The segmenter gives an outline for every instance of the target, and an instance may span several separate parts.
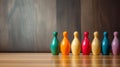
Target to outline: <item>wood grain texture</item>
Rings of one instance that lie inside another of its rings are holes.
[[[50,44],[50,43],[52,40],[53,35],[52,37],[54,31],[56,31],[56,0],[39,0],[35,1],[36,10],[35,14],[36,12],[36,19],[37,17],[36,21],[37,20],[35,28],[36,28],[35,31],[36,29],[35,33],[36,31],[35,36],[35,42],[34,40],[35,48],[34,46],[35,51],[46,52],[50,52],[50,46],[49,48]]]
[[[57,0],[56,2],[57,6],[56,10],[57,8],[57,30],[59,33],[59,39],[60,41],[63,37],[62,33],[63,35],[63,31],[67,31],[68,33],[68,37],[71,42],[73,38],[73,35],[74,31],[78,31],[80,35],[81,29],[80,18],[80,0]],[[78,37],[80,38],[81,36]]]
[[[52,56],[52,54],[50,53],[0,53],[0,66],[3,67],[118,67],[120,66],[119,62],[120,64],[120,56],[112,56],[110,55],[106,56],[98,55],[100,56],[95,56],[91,55],[87,56],[88,55],[84,56],[83,55],[75,56],[71,55],[71,54],[67,56],[62,56],[61,54],[57,56]]]
[[[1,51],[5,51],[9,50],[10,45],[9,47],[8,43],[9,45],[9,29],[6,16],[7,16],[7,8],[6,10],[7,5],[5,5],[4,4],[8,3],[4,0],[0,0],[0,49]],[[4,6],[3,8],[3,4]]]
[[[120,6],[120,1],[118,0],[0,0],[0,52],[50,52],[50,50],[49,45],[52,39],[52,32],[54,31],[58,31],[58,38],[60,42],[63,37],[62,34],[63,31],[68,31],[69,36],[69,40],[72,41],[73,37],[73,32],[77,30],[79,32],[79,36],[81,42],[83,38],[83,33],[84,31],[88,31],[90,34],[90,40],[94,39],[93,38],[93,32],[97,30],[99,32],[100,36],[99,36],[101,41],[103,37],[103,32],[106,31],[109,33],[109,38],[111,43],[113,36],[113,32],[117,30],[119,33],[120,31]]]
[[[48,52],[49,50],[49,44],[52,38],[52,32],[56,30],[56,0],[0,0],[0,51],[24,51],[41,52],[45,51]]]
[[[119,5],[120,1],[118,0],[81,0],[81,33],[82,35],[84,31],[89,31],[90,33],[90,39],[94,38],[93,37],[93,33],[94,31],[98,31],[100,35],[99,38],[100,36],[100,41],[103,37],[103,32],[106,31],[109,33],[109,37],[110,41],[110,43],[113,37],[113,32],[116,31],[120,32],[120,22],[119,24],[120,20],[120,12],[119,14],[120,8],[120,3]]]

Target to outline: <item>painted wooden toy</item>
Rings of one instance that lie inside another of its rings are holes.
[[[84,32],[84,37],[82,43],[82,51],[83,55],[89,55],[91,50],[91,46],[90,41],[88,37],[89,33],[88,32]]]
[[[69,55],[70,51],[70,41],[68,39],[68,33],[69,32],[65,31],[63,33],[63,38],[60,45],[60,48],[62,55]]]
[[[110,49],[110,43],[108,37],[108,32],[104,32],[103,35],[104,36],[102,42],[102,55],[109,55]]]
[[[81,46],[78,36],[79,35],[77,31],[75,31],[74,34],[74,38],[71,44],[71,50],[73,55],[79,55],[80,53]]]
[[[57,32],[53,32],[53,39],[50,45],[50,47],[52,55],[58,55],[59,53],[60,47],[59,42],[57,38],[58,33]]]
[[[92,54],[95,55],[99,55],[101,50],[101,46],[98,36],[98,32],[94,32],[94,38],[91,45],[92,45]]]
[[[114,36],[111,46],[112,44],[112,54],[115,55],[119,55],[119,50],[120,46],[118,45],[120,45],[118,37],[118,32],[116,31],[114,32]]]

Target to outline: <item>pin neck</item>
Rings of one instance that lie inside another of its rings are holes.
[[[118,35],[114,35],[114,37],[118,37]]]
[[[85,38],[88,38],[88,35],[84,35]]]
[[[78,37],[78,32],[76,30],[73,35],[74,35],[74,38]]]
[[[74,36],[74,38],[79,38],[76,36]]]
[[[94,38],[98,38],[98,35],[94,35]]]
[[[114,37],[115,38],[117,38],[116,34]]]
[[[56,37],[57,37],[58,33],[57,32],[53,32],[53,36]]]
[[[57,35],[54,35],[54,37],[57,37]]]
[[[66,32],[63,32],[63,36],[67,38],[68,36],[68,32],[64,31]]]
[[[108,32],[104,32],[104,34],[103,32],[104,38],[108,38]]]
[[[108,32],[104,32],[103,34],[105,38],[106,37],[108,36]]]
[[[108,36],[104,36],[104,38],[108,38]]]
[[[84,32],[84,38],[88,38],[89,33],[88,32]]]
[[[98,32],[96,32],[98,31],[94,32],[94,38],[98,38]]]
[[[85,33],[84,36],[86,38],[88,38],[88,34],[86,35]]]
[[[78,37],[78,35],[74,35],[74,37]]]
[[[94,36],[94,38],[98,38],[98,36]]]
[[[117,37],[118,36],[118,32],[116,31],[113,33],[114,37]]]
[[[57,35],[54,35],[54,38],[57,38]]]
[[[68,35],[64,36],[66,38],[69,36],[66,36]]]

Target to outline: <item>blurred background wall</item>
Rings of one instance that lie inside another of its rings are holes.
[[[80,40],[81,41],[83,37],[83,33],[84,31],[88,31],[90,34],[89,38],[90,38],[91,41],[93,38],[93,32],[95,31],[99,31],[100,35],[100,40],[102,40],[103,35],[101,34],[105,31],[109,32],[109,37],[110,41],[111,41],[113,37],[113,33],[116,29],[119,33],[120,31],[120,4],[119,0],[0,0],[0,52],[50,52],[50,50],[49,45],[52,39],[52,33],[53,31],[57,31],[59,35],[58,34],[58,38],[61,42],[62,36],[62,32],[66,30],[69,34],[69,40],[72,41],[73,37],[73,32],[77,30],[79,32],[79,36]]]

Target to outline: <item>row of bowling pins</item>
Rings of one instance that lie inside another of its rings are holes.
[[[78,35],[79,35],[77,31],[74,32],[74,38],[71,43],[71,44],[70,46],[70,42],[68,38],[68,33],[69,32],[65,31],[63,33],[63,38],[61,42],[59,44],[59,42],[57,38],[58,33],[57,32],[53,32],[53,39],[50,45],[51,53],[54,55],[58,55],[60,51],[62,54],[63,55],[69,55],[70,51],[71,48],[71,50],[73,55],[79,55],[82,50],[83,55],[89,55],[92,49],[92,54],[95,55],[99,55],[102,51],[102,55],[109,55],[111,47],[112,47],[112,54],[115,55],[119,55],[120,51],[119,41],[117,35],[118,37],[118,33],[116,30],[114,33],[114,37],[111,45],[110,47],[110,43],[108,37],[108,33],[106,32],[103,33],[103,38],[102,43],[99,41],[98,34],[99,36],[98,32],[94,32],[94,39],[93,39],[91,44],[89,38],[88,39],[89,34],[88,32],[84,32],[84,37],[81,45],[79,38],[78,39]]]

